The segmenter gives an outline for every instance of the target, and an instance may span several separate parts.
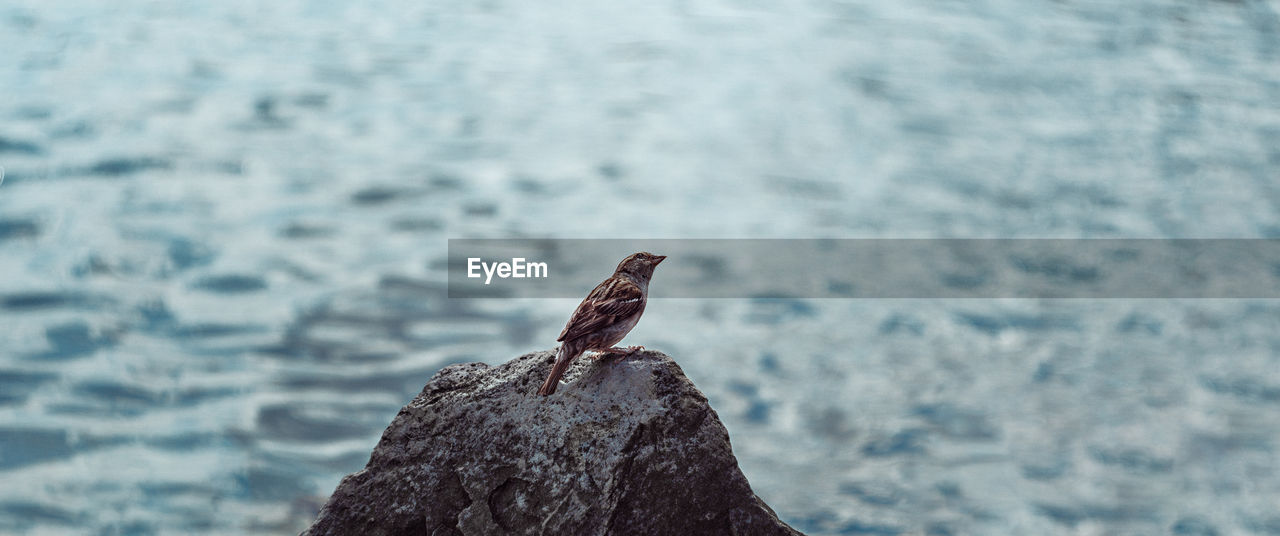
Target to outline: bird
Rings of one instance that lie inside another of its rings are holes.
[[[655,267],[667,257],[646,252],[639,252],[628,256],[619,263],[614,273],[594,288],[577,307],[557,339],[561,344],[557,350],[556,359],[545,382],[538,391],[538,395],[547,396],[556,391],[560,378],[574,359],[588,350],[598,351],[597,359],[604,355],[630,355],[645,348],[643,346],[613,347],[634,328],[644,311],[647,299],[648,286]]]

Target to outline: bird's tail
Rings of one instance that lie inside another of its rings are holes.
[[[581,352],[571,347],[572,345],[566,341],[559,347],[555,361],[548,377],[539,390],[537,395],[546,396],[555,393],[560,379],[574,358]]]

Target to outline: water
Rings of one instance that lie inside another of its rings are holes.
[[[491,1],[456,7],[422,3],[66,2],[11,1],[0,8],[0,166],[0,479],[0,532],[286,534],[304,527],[341,476],[362,466],[385,424],[440,366],[465,361],[501,362],[524,351],[550,348],[573,300],[449,302],[443,295],[445,240],[450,237],[1276,237],[1280,232],[1280,20],[1273,2],[781,2],[678,2],[617,6]],[[655,301],[627,342],[670,352],[713,401],[754,489],[787,521],[810,534],[1280,533],[1278,304],[1260,300],[1004,300]]]

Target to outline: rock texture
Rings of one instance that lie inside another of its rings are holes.
[[[554,360],[554,352],[529,353],[494,368],[478,362],[443,368],[389,425],[364,469],[344,478],[305,535],[665,534],[722,534],[743,535],[800,534],[785,524],[752,492],[732,453],[727,432],[704,397],[669,356],[648,350],[623,360],[579,358],[564,377],[567,384],[550,397],[534,396]]]

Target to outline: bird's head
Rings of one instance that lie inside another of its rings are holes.
[[[655,267],[667,257],[646,252],[640,252],[631,255],[622,260],[616,269],[616,273],[622,274],[625,273],[637,278],[641,278],[646,281],[652,276]]]

